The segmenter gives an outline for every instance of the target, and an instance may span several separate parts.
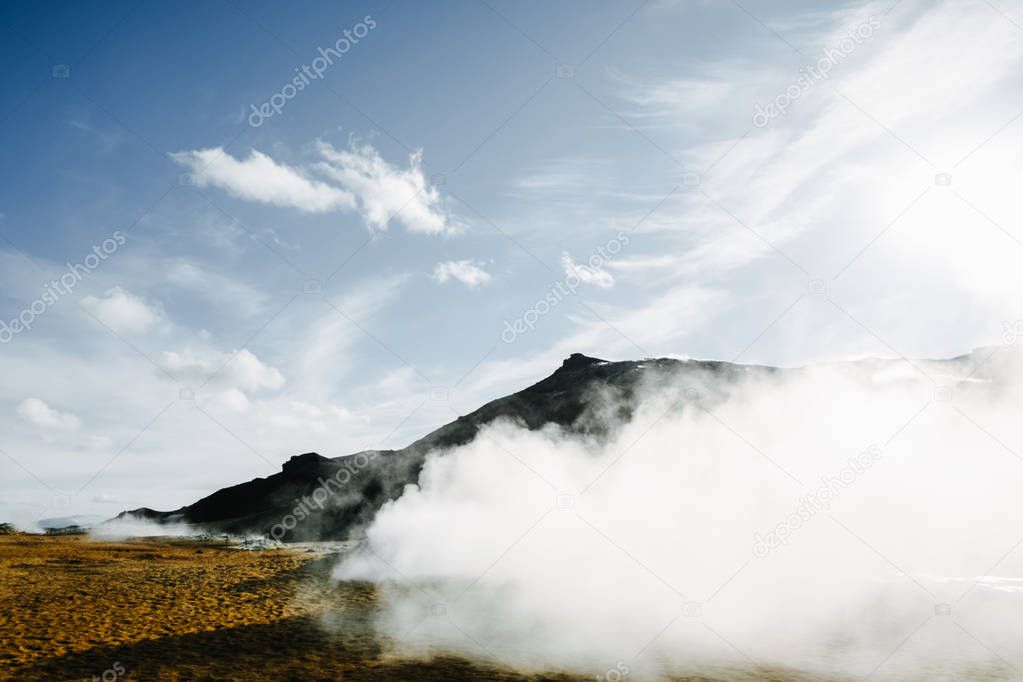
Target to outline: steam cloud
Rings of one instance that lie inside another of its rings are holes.
[[[1023,669],[1023,579],[1015,578],[1023,567],[1023,505],[1018,494],[1023,475],[1020,374],[1016,352],[978,352],[957,362],[916,363],[872,361],[778,372],[749,368],[740,380],[725,384],[713,374],[686,370],[649,378],[625,421],[618,421],[620,395],[595,396],[589,423],[612,427],[604,437],[552,429],[529,431],[507,422],[490,425],[471,444],[430,457],[419,483],[380,511],[362,547],[336,569],[338,579],[368,579],[378,583],[385,604],[378,626],[406,654],[455,653],[529,670],[566,670],[613,678],[650,679],[666,672],[765,667],[860,677],[950,679],[982,673],[1006,680]]]
[[[131,538],[166,537],[190,537],[200,535],[201,531],[195,527],[184,523],[162,524],[143,519],[123,518],[104,522],[89,529],[89,535],[95,538],[107,540],[123,540]]]

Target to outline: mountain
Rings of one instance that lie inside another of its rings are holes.
[[[571,432],[588,434],[598,438],[607,435],[608,424],[629,419],[638,399],[638,388],[679,392],[680,410],[688,399],[712,402],[727,394],[728,387],[743,377],[805,371],[713,361],[663,359],[611,362],[574,353],[550,376],[523,390],[488,403],[399,450],[370,450],[331,459],[312,452],[294,456],[284,463],[280,473],[225,488],[178,510],[163,512],[145,508],[122,512],[116,519],[139,519],[160,523],[186,523],[210,530],[239,534],[268,534],[283,541],[340,540],[357,537],[384,503],[399,498],[407,484],[416,484],[428,454],[470,442],[483,426],[505,418],[533,431],[553,423]],[[975,380],[997,371],[992,349],[980,349],[971,354],[948,360],[928,362],[941,365],[941,372],[961,375],[972,366]],[[905,360],[864,360],[854,364],[871,372],[903,364]]]

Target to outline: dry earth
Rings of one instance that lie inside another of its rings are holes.
[[[415,661],[388,654],[370,626],[377,600],[374,586],[364,583],[337,583],[328,578],[337,557],[291,550],[242,551],[228,544],[166,539],[143,539],[121,542],[99,541],[83,536],[44,536],[15,534],[0,537],[0,679],[25,680],[304,680],[557,680],[594,680],[594,676],[528,676],[452,656]],[[807,680],[804,676],[760,669],[683,680]]]
[[[162,539],[119,542],[94,541],[84,536],[0,535],[0,679],[35,680],[91,680],[95,677],[124,680],[535,680],[451,657],[426,662],[396,660],[384,654],[369,625],[376,593],[370,584],[330,582],[331,557],[288,551],[241,551],[228,545]],[[346,623],[342,633],[332,633],[320,625],[325,618]]]

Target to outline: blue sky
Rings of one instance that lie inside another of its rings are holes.
[[[145,504],[171,509],[228,483],[272,473],[286,457],[309,449],[335,456],[370,447],[398,447],[486,401],[535,382],[575,350],[612,359],[673,356],[791,365],[864,356],[952,356],[1001,341],[1003,329],[1020,317],[1019,175],[1023,4],[1010,2],[741,2],[382,2],[378,3],[13,3],[0,10],[4,78],[0,93],[0,317],[8,326],[45,295],[48,284],[113,238],[117,246],[66,293],[52,293],[1,346],[0,516],[21,520],[75,513],[107,514]],[[256,127],[251,115],[347,34],[361,36]],[[506,326],[539,310],[529,330],[507,343]],[[568,281],[572,292],[547,307],[540,301]],[[774,101],[785,105],[765,120],[753,116]],[[826,79],[806,69],[829,60]]]

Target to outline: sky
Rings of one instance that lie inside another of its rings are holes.
[[[19,522],[140,507],[174,509],[226,485],[272,474],[292,455],[313,450],[329,456],[404,445],[458,416],[547,376],[573,351],[615,360],[670,356],[789,366],[866,357],[951,357],[1023,335],[1020,207],[1023,142],[1023,2],[974,0],[847,3],[657,0],[641,2],[308,2],[298,6],[267,2],[6,3],[0,10],[0,146],[0,518]]]

